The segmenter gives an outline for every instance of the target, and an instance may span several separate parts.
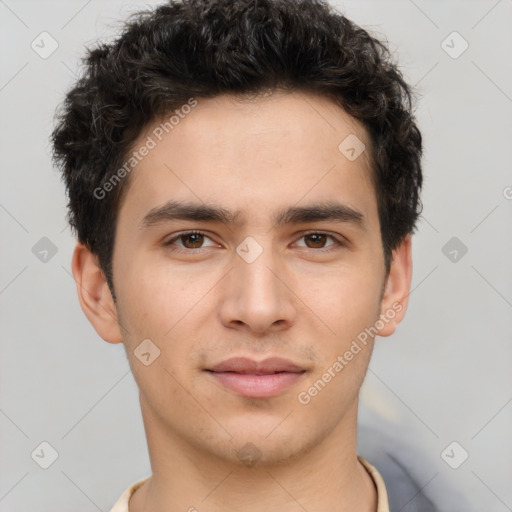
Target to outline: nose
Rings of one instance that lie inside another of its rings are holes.
[[[223,281],[223,291],[219,311],[222,323],[227,327],[242,329],[254,334],[263,334],[281,331],[288,328],[294,323],[297,313],[297,299],[287,281],[290,281],[289,274],[286,270],[284,262],[279,261],[270,248],[266,248],[254,261],[246,260],[238,254],[234,254],[234,261],[231,270]]]

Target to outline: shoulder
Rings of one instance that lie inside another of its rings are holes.
[[[129,512],[129,502],[131,497],[138,488],[150,478],[148,477],[133,483],[125,490],[118,500],[114,505],[110,512]]]

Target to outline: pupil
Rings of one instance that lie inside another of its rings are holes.
[[[194,249],[195,248],[200,247],[202,244],[202,239],[203,235],[198,233],[194,233],[196,234],[191,234],[185,235],[185,239],[191,242],[183,244],[188,247],[188,246],[192,245]]]
[[[183,237],[191,243],[186,243],[183,245],[187,246],[191,245],[194,248],[201,247],[203,239],[203,235],[199,233],[189,234]],[[311,243],[308,245],[312,245],[315,247],[322,247],[325,243],[325,235],[319,234],[311,234],[306,236]]]
[[[307,236],[310,238],[308,239],[312,240],[313,245],[316,247],[320,246],[320,247],[324,245],[325,241],[325,236],[327,235],[317,234],[312,234]]]

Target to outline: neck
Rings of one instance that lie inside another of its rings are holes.
[[[339,512],[375,512],[377,505],[377,495],[373,481],[357,458],[356,441],[357,404],[345,416],[335,429],[317,445],[305,449],[302,453],[291,460],[269,464],[258,462],[251,467],[222,458],[194,447],[175,434],[159,427],[157,418],[150,418],[150,413],[141,402],[153,474],[134,494],[129,503],[129,512],[166,512],[177,511],[200,512],[223,512],[227,510],[243,510],[247,512],[266,512],[278,509],[283,512],[335,510]]]

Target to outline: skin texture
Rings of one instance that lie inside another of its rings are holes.
[[[372,481],[356,457],[356,428],[358,395],[374,345],[371,339],[306,406],[296,396],[317,381],[366,327],[374,326],[380,315],[394,308],[396,313],[379,328],[379,336],[390,336],[405,314],[412,273],[410,236],[394,251],[390,274],[386,277],[375,191],[370,180],[368,155],[370,143],[361,125],[328,99],[306,93],[277,93],[254,100],[243,100],[228,95],[198,100],[198,104],[134,169],[119,213],[113,260],[115,304],[94,255],[77,243],[72,265],[81,306],[100,336],[109,343],[123,343],[137,384],[154,476],[135,493],[130,502],[130,511],[196,510],[211,512],[230,510],[259,511],[375,511],[376,493]],[[306,370],[297,382],[275,397],[249,399],[223,387],[204,369],[236,355],[261,360],[271,356],[285,357]],[[216,205],[239,213],[237,224],[172,219],[142,228],[144,215],[171,200]],[[284,208],[320,202],[340,202],[364,214],[363,224],[328,220],[276,226],[272,216]],[[366,144],[367,152],[350,162],[337,147],[351,133]],[[133,352],[144,339],[151,339],[161,355],[146,367]],[[263,252],[249,264],[235,250],[247,236],[256,240]],[[202,230],[207,236],[199,241],[185,237],[165,246],[169,240],[184,230]],[[257,458],[255,465],[244,464],[239,454],[244,445]],[[135,147],[141,146],[160,121],[155,121],[140,137]],[[328,232],[337,238],[310,238],[308,231]]]

